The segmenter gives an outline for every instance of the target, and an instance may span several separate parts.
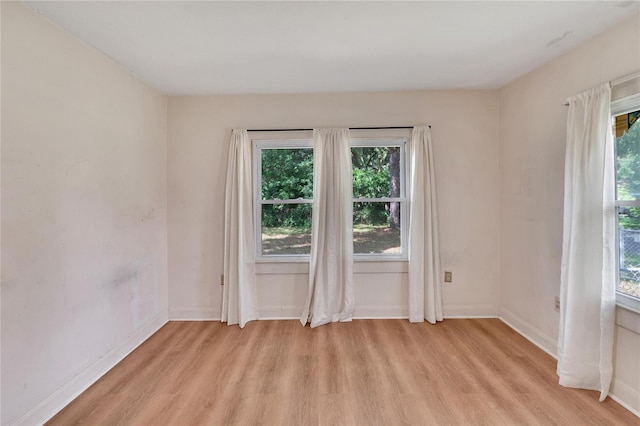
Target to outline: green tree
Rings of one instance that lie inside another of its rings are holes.
[[[622,200],[632,200],[640,198],[640,120],[637,120],[624,135],[616,139],[616,174],[618,198]],[[628,229],[640,229],[640,208],[625,208],[620,211],[619,221],[621,225]]]
[[[313,150],[309,148],[294,148],[292,149],[262,149],[262,184],[261,191],[262,199],[273,200],[313,199]],[[400,149],[396,147],[381,147],[352,147],[353,181],[353,197],[375,198],[390,197],[398,197],[400,193]],[[301,227],[308,228],[311,224],[311,204],[270,204],[263,206],[262,221],[264,227]],[[400,218],[399,203],[365,202],[356,202],[354,206],[354,222],[370,225],[388,225],[394,228],[398,228]]]
[[[390,197],[400,197],[400,152],[399,148],[391,148],[389,151]],[[399,228],[400,224],[400,203],[396,202],[390,203],[389,219],[389,223],[392,228],[395,229]]]
[[[617,139],[616,144],[616,158],[617,162],[616,166],[619,191],[629,195],[626,196],[640,198],[640,119],[636,121],[625,134]]]
[[[309,199],[313,198],[313,149],[262,149],[262,199],[276,200]],[[311,204],[273,204],[263,206],[263,226],[270,227],[303,227],[307,228],[311,226]]]
[[[395,197],[400,196],[400,184],[399,147],[352,147],[353,183],[353,189],[354,197],[372,198]],[[389,225],[393,227],[399,226],[399,203],[385,203],[355,202],[354,207],[354,222],[372,225]]]

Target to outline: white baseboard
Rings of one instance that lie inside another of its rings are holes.
[[[163,326],[167,321],[167,312],[165,311],[135,332],[119,345],[110,350],[89,366],[81,371],[38,404],[23,415],[9,422],[10,425],[41,425],[50,419],[94,383]]]
[[[551,337],[531,325],[509,310],[503,308],[498,318],[532,343],[556,359],[557,359],[557,339]]]
[[[614,377],[611,386],[608,396],[634,414],[640,418],[640,392],[636,390]],[[635,406],[632,406],[628,401],[635,401]]]
[[[400,305],[398,306],[356,306],[355,309],[353,319],[408,319],[408,307]],[[272,307],[260,307],[260,320],[278,320],[299,319],[303,308],[302,306],[295,306],[283,307],[276,306]]]
[[[393,319],[397,318],[404,319],[408,318],[408,308],[404,306],[356,306],[354,315],[354,319]],[[221,320],[221,310],[212,308],[177,308],[169,310],[169,321],[176,321]],[[303,308],[302,306],[263,306],[259,308],[259,320],[299,320]]]
[[[408,305],[367,306],[356,305],[354,313],[354,319],[408,319]],[[445,305],[443,309],[445,318],[498,318],[496,307],[492,305]],[[221,310],[217,308],[205,307],[203,308],[169,308],[169,320],[176,321],[221,320]],[[303,306],[260,306],[259,311],[260,320],[293,320],[299,319]]]
[[[353,319],[408,319],[408,309],[406,305],[390,306],[360,306],[358,304],[355,308]],[[298,320],[303,310],[303,306],[265,306],[259,308],[260,320]]]

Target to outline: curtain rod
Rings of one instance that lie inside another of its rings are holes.
[[[248,129],[247,132],[274,132],[297,131],[312,131],[315,129],[307,128],[283,128],[279,129]],[[383,127],[352,127],[348,130],[376,130],[399,129],[411,129],[416,126],[385,126]],[[427,127],[431,128],[431,124]]]
[[[636,72],[612,81],[610,83],[612,87],[620,85],[636,78],[640,78],[640,72]]]
[[[640,78],[640,72],[636,72],[622,77],[615,80],[610,81],[610,85],[612,88],[637,78]],[[561,105],[565,106],[568,106],[569,104],[568,100],[564,100],[566,101]]]

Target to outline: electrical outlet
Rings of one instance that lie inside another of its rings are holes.
[[[560,300],[558,296],[557,295],[554,299],[554,309],[556,312],[560,312]]]
[[[452,281],[452,272],[450,271],[445,271],[444,274],[444,282],[449,283],[453,282]]]
[[[220,285],[223,286],[224,286],[224,274],[221,274],[220,277]]]

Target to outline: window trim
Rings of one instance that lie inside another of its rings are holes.
[[[617,200],[617,189],[615,201],[616,211],[615,217],[616,219],[616,259],[617,265],[615,269],[616,277],[616,305],[640,314],[640,299],[618,290],[620,281],[620,255],[619,251],[620,243],[619,239],[620,237],[617,208],[620,207],[640,207],[640,200]],[[635,111],[640,109],[640,92],[611,102],[611,111],[612,130],[615,125],[615,118],[620,115]],[[613,151],[614,159],[614,174],[617,170],[615,165],[616,157],[616,152],[615,133],[614,136],[614,147]]]
[[[401,244],[401,254],[385,254],[381,253],[369,254],[362,253],[353,255],[354,262],[408,262],[409,193],[410,189],[410,166],[408,162],[408,151],[410,135],[407,131],[368,131],[352,131],[350,137],[350,147],[398,146],[400,150],[400,168],[401,180],[400,197],[372,198],[353,197],[353,202],[400,202]],[[253,162],[254,219],[255,245],[254,250],[256,263],[285,263],[308,262],[310,255],[271,254],[266,256],[262,252],[262,206],[266,204],[312,204],[314,199],[278,200],[262,200],[261,194],[262,174],[262,149],[280,149],[313,148],[313,140],[309,132],[298,132],[287,134],[265,132],[251,138]]]

